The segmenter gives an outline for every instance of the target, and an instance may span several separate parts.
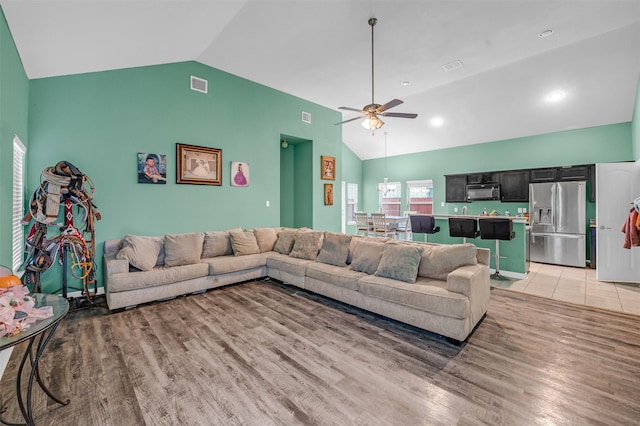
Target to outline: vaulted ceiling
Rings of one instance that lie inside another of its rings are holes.
[[[640,72],[640,0],[573,1],[513,0],[438,1],[286,0],[209,1],[169,0],[109,0],[64,1],[0,0],[29,79],[194,60],[333,109],[342,106],[361,108],[371,102],[371,34],[368,19],[375,16],[375,102],[381,104],[397,97],[405,102],[391,111],[419,113],[417,119],[385,118],[386,125],[373,135],[356,121],[343,125],[343,140],[362,160],[384,156],[383,132],[387,132],[389,156],[629,121],[632,116]],[[560,102],[548,102],[546,95],[561,90],[565,96]],[[447,71],[442,66],[459,60],[463,66]],[[441,127],[433,127],[430,120],[436,116],[442,119]],[[344,120],[358,113],[344,112]],[[550,37],[540,34],[551,29]]]

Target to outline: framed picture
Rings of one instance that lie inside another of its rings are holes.
[[[328,180],[335,180],[336,176],[335,170],[336,168],[336,162],[335,157],[325,156],[321,156],[321,179]]]
[[[333,205],[333,184],[324,184],[324,205],[328,205],[329,206]]]
[[[250,164],[245,162],[231,161],[231,186],[244,187],[248,187],[250,182]]]
[[[151,153],[137,153],[137,165],[138,183],[159,184],[166,184],[166,174],[167,168],[166,155]]]
[[[221,149],[196,146],[176,143],[176,182],[182,184],[221,185],[222,181],[221,173],[222,153]]]

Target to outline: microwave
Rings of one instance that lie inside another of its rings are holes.
[[[474,184],[472,185],[466,185],[466,197],[467,201],[486,200],[501,200],[500,184]]]

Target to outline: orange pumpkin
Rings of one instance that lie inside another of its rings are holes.
[[[14,286],[21,286],[22,284],[20,278],[14,275],[10,275],[6,276],[0,277],[0,288],[6,288]]]

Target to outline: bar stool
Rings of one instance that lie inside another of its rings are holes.
[[[421,233],[425,234],[425,242],[429,241],[428,240],[428,234],[432,234],[436,233],[440,231],[440,227],[435,225],[435,217],[428,215],[411,215],[410,213],[409,217],[411,225],[411,233]]]
[[[471,218],[467,218],[449,217],[449,233],[451,237],[463,237],[463,243],[466,243],[467,238],[475,238],[479,235],[478,228],[478,223],[477,219]]]
[[[501,279],[499,266],[501,257],[499,253],[499,240],[511,240],[515,237],[515,233],[513,231],[513,223],[511,219],[501,218],[487,218],[479,220],[480,228],[480,233],[481,239],[494,240],[496,245],[495,252],[495,279]]]

